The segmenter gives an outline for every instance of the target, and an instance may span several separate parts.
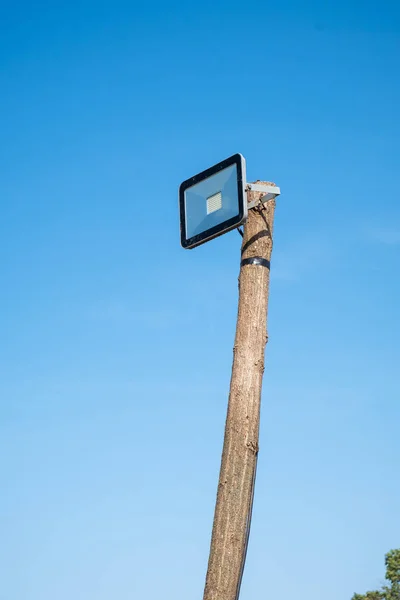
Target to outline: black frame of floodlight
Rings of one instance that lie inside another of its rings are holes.
[[[181,237],[181,246],[186,249],[191,249],[240,226],[247,220],[247,197],[244,189],[246,184],[245,177],[245,162],[244,157],[240,154],[235,154],[210,168],[196,175],[185,181],[180,185],[179,190],[180,225]],[[237,181],[239,212],[237,216],[231,218],[195,236],[187,239],[186,234],[185,203],[185,191],[195,185],[232,165],[236,165],[237,169]]]

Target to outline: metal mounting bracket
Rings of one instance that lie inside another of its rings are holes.
[[[280,195],[280,187],[264,184],[246,184],[246,192],[250,191],[255,192],[259,192],[264,194],[259,200],[255,200],[248,203],[248,209],[251,209],[260,204],[264,204]]]

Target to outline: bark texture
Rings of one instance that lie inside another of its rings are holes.
[[[233,363],[224,441],[209,560],[203,600],[234,600],[238,597],[246,548],[246,533],[249,522],[258,449],[261,392],[264,369],[264,358],[267,336],[267,317],[270,271],[265,265],[255,264],[241,265],[239,280],[239,294],[238,315],[233,357]],[[241,254],[241,260],[260,256],[269,263],[272,250],[272,235],[275,201],[271,200],[259,210],[251,209],[245,226]],[[249,201],[260,198],[263,194],[250,192],[248,196]]]

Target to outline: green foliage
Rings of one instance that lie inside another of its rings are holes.
[[[353,599],[351,600],[384,600],[385,597],[383,593],[378,591],[370,591],[363,595],[359,594],[354,594]]]
[[[354,594],[351,600],[400,600],[400,549],[392,550],[386,554],[385,558],[386,572],[386,579],[389,585],[383,586],[381,590],[374,591],[370,591],[365,594]]]
[[[392,550],[386,554],[385,560],[386,570],[386,579],[391,582],[392,586],[400,586],[400,549]]]

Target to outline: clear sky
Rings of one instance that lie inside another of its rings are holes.
[[[238,151],[246,156],[249,180],[268,179],[282,186],[276,216],[259,465],[252,532],[241,599],[344,600],[382,583],[384,552],[400,545],[399,261],[400,257],[400,8],[397,1],[214,2],[136,2],[106,1],[35,2],[2,0],[0,23],[0,274],[0,554],[1,576],[0,600],[194,600],[202,597],[222,444],[236,315],[240,238],[235,231],[191,252],[179,248],[177,189],[181,181]]]

